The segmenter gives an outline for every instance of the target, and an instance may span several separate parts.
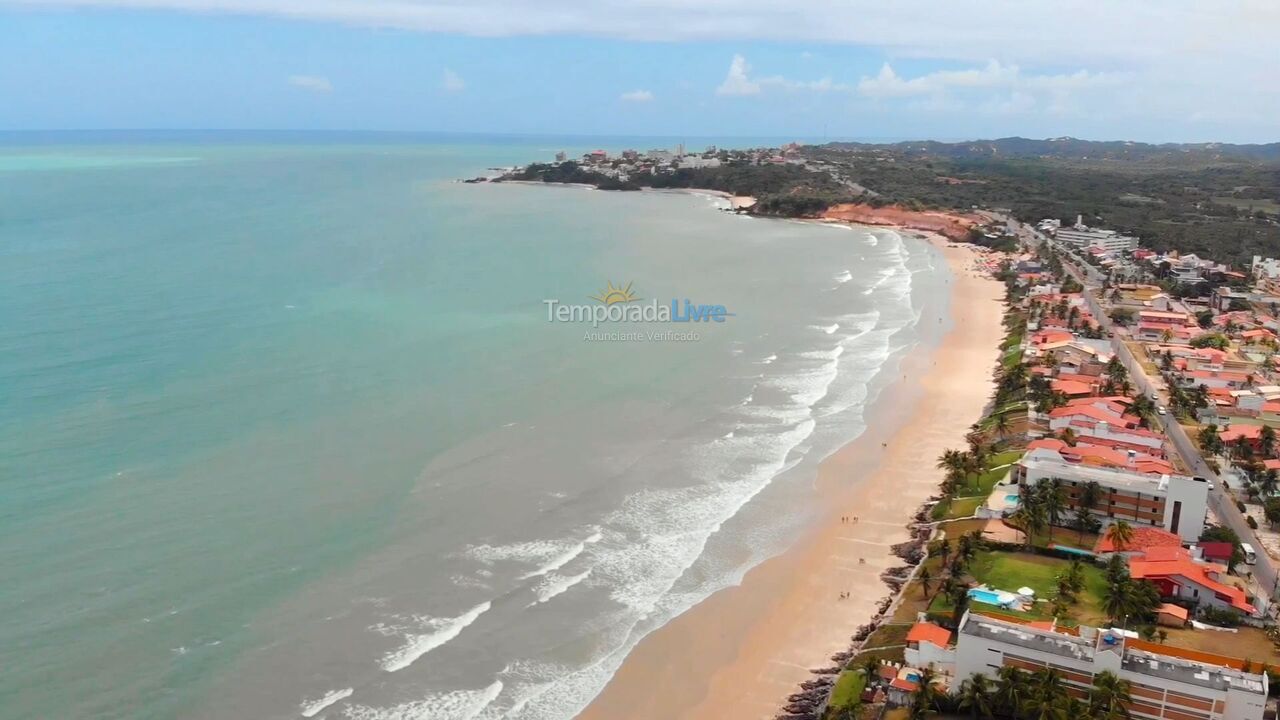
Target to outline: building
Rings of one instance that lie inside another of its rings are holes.
[[[1161,597],[1176,598],[1220,609],[1236,611],[1251,616],[1258,614],[1257,607],[1250,600],[1245,590],[1232,583],[1233,578],[1228,575],[1226,566],[1195,560],[1185,547],[1147,547],[1141,554],[1130,557],[1129,570],[1131,578],[1154,583],[1159,589]]]
[[[1100,467],[1068,462],[1059,452],[1049,448],[1037,448],[1029,451],[1014,467],[1010,477],[1025,486],[1033,486],[1043,480],[1054,478],[1061,480],[1066,490],[1070,508],[1078,508],[1083,486],[1095,481],[1102,489],[1102,497],[1091,510],[1105,525],[1123,519],[1131,524],[1159,527],[1177,535],[1185,542],[1197,541],[1204,528],[1207,509],[1208,483],[1205,479],[1171,474],[1154,475],[1140,473],[1130,469]]]
[[[1138,248],[1139,238],[1125,235],[1112,230],[1093,229],[1078,223],[1074,227],[1057,229],[1054,236],[1057,241],[1082,249],[1095,249],[1105,252],[1129,252]]]
[[[923,668],[933,667],[938,671],[949,675],[954,672],[955,656],[950,644],[951,634],[949,630],[928,622],[917,622],[910,630],[906,638],[906,647],[904,651],[904,659],[908,665]]]
[[[1269,690],[1267,675],[1238,669],[1244,666],[1240,660],[1145,642],[1119,632],[1083,626],[1073,632],[1027,626],[970,612],[960,621],[956,651],[956,685],[980,673],[992,678],[1001,667],[1013,667],[1032,672],[1051,667],[1060,673],[1071,696],[1086,700],[1095,675],[1108,670],[1131,684],[1131,700],[1128,708],[1134,719],[1165,718],[1172,720],[1262,720]]]

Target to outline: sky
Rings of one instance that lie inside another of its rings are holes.
[[[903,139],[961,139],[1011,136],[1176,141],[1275,142],[1280,138],[1280,3],[1273,0],[1191,1],[881,0],[286,0],[0,0],[0,130],[103,129],[210,129],[378,130],[493,133]]]

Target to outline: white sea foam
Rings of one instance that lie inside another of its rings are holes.
[[[842,284],[848,282],[852,280],[853,276],[850,270],[844,270],[843,272],[837,275],[834,279],[838,282]]]
[[[766,365],[771,364],[777,360],[778,356],[775,354],[770,354],[770,355],[761,360],[759,364],[764,364]]]
[[[833,334],[840,328],[839,324],[832,324],[827,326],[813,326],[812,325],[813,329],[819,330],[829,335]]]
[[[301,716],[305,718],[311,718],[316,716],[322,711],[337,702],[351,696],[354,692],[354,688],[346,688],[338,690],[331,690],[319,699],[312,701],[304,701],[300,708]]]
[[[519,576],[520,581],[543,576],[559,569],[575,559],[585,551],[588,545],[598,542],[601,538],[598,529],[593,529],[592,534],[583,540],[538,540],[498,546],[482,545],[469,548],[466,555],[487,564],[504,561],[537,564],[535,568]]]
[[[564,593],[590,576],[592,571],[589,567],[585,572],[572,576],[549,575],[535,591],[537,598],[534,604],[544,603]]]
[[[421,623],[428,632],[412,633],[405,636],[405,643],[398,649],[386,655],[381,663],[384,670],[388,672],[396,672],[410,666],[425,654],[451,641],[459,635],[478,618],[490,609],[491,604],[487,601],[476,606],[459,616],[447,619],[438,619],[424,618]]]
[[[384,708],[356,705],[345,708],[345,716],[351,720],[477,720],[501,693],[504,684],[499,680],[480,690],[459,690],[429,695],[423,699]]]

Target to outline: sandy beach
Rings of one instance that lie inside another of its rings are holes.
[[[943,450],[962,446],[968,427],[978,419],[992,392],[992,373],[1002,335],[1002,285],[972,269],[979,256],[972,247],[951,245],[935,234],[929,240],[941,249],[952,271],[950,311],[954,325],[933,352],[921,351],[903,361],[902,377],[883,393],[869,417],[874,418],[866,433],[825,460],[818,471],[817,490],[825,508],[824,519],[791,549],[748,572],[741,585],[722,590],[642,640],[604,690],[579,716],[582,720],[772,719],[813,668],[831,665],[830,656],[848,648],[850,636],[876,613],[876,604],[890,592],[879,576],[885,570],[903,563],[891,554],[891,546],[909,539],[908,525],[920,504],[937,492],[941,476],[934,463]],[[844,515],[858,517],[857,522],[841,523]],[[838,599],[847,590],[851,598]]]

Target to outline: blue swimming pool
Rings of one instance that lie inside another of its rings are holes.
[[[968,591],[968,595],[970,599],[975,601],[998,606],[1002,605],[1001,599],[999,594],[993,591],[975,588]]]
[[[1006,502],[1013,504],[1018,504],[1019,500],[1019,494],[1007,494],[1005,497]]]
[[[1054,544],[1052,545],[1053,549],[1071,554],[1073,554],[1090,557],[1094,557],[1096,553],[1082,549]]]

